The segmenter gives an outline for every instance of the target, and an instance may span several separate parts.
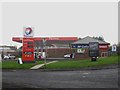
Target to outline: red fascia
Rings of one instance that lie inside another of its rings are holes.
[[[108,50],[109,49],[109,45],[111,44],[107,43],[109,44],[100,44],[99,47],[100,50]]]
[[[33,37],[34,41],[42,41],[43,38],[46,40],[50,41],[54,40],[59,41],[77,41],[79,39],[76,37],[44,37],[46,38],[42,37],[34,37],[34,39]],[[22,41],[23,37],[13,37],[12,40],[13,41],[17,42],[22,43]]]

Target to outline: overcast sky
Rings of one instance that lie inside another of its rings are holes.
[[[11,38],[17,36],[22,37],[23,35],[23,27],[31,26],[34,27],[34,36],[40,36],[38,37],[44,36],[48,37],[55,36],[74,36],[84,38],[82,37],[91,36],[103,36],[106,42],[108,42],[112,44],[117,43],[118,43],[118,9],[117,2],[31,2],[33,3],[27,2],[9,2],[11,3],[6,2],[4,3],[2,3],[2,44],[7,45],[19,45],[18,43],[14,43]]]

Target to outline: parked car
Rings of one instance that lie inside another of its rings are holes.
[[[64,57],[65,58],[74,58],[75,56],[75,54],[73,53],[69,54],[65,54]]]
[[[4,55],[3,58],[4,60],[9,59],[9,56],[8,55]]]
[[[64,58],[71,58],[71,54],[66,54],[65,53]]]
[[[13,59],[17,58],[13,55],[9,54],[8,55],[4,55],[4,59],[3,57],[4,60],[9,59]]]

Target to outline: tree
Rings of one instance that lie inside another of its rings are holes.
[[[101,36],[99,36],[98,40],[104,41],[104,38]]]
[[[104,40],[103,36],[95,37],[94,35],[93,38],[101,41],[105,41]]]
[[[81,40],[80,36],[78,39],[79,40]]]

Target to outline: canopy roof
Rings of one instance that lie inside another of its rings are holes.
[[[69,44],[78,40],[78,38],[76,37],[33,37],[34,40],[36,44],[42,45],[43,41],[44,38],[46,41],[47,46],[48,45],[55,44]],[[22,43],[23,37],[13,37],[12,40],[13,41],[17,42]]]

